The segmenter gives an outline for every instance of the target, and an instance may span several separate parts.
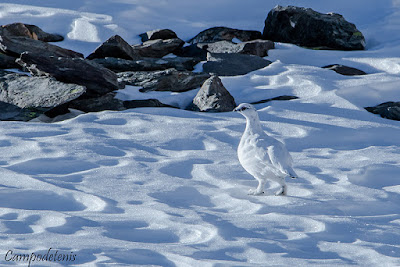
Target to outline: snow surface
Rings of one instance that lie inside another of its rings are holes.
[[[121,266],[144,265],[179,266],[400,266],[400,124],[366,112],[362,107],[388,101],[399,101],[400,47],[400,1],[349,0],[325,1],[308,0],[300,1],[192,1],[174,0],[167,1],[121,0],[87,1],[3,0],[0,4],[0,24],[20,21],[37,25],[50,32],[60,33],[68,37],[59,45],[88,54],[111,35],[118,34],[131,43],[139,42],[138,33],[159,28],[172,28],[185,41],[207,27],[223,25],[243,29],[262,30],[267,12],[277,4],[306,6],[322,12],[337,12],[356,25],[365,34],[368,50],[350,52],[309,50],[286,44],[277,44],[267,58],[274,61],[270,66],[243,76],[222,78],[224,84],[238,102],[250,102],[282,95],[297,95],[299,100],[273,102],[257,105],[263,126],[271,135],[285,142],[294,159],[294,168],[300,178],[288,181],[288,197],[272,196],[278,185],[271,183],[265,196],[247,196],[248,189],[255,187],[257,182],[241,168],[236,156],[236,149],[246,122],[238,113],[209,114],[164,108],[146,108],[115,112],[103,112],[80,115],[72,119],[52,124],[29,122],[0,122],[0,265],[15,265],[21,262],[6,261],[5,255],[10,249],[15,253],[45,253],[50,249],[76,254],[75,262],[35,262],[31,266],[57,266],[63,264],[86,266]],[[127,99],[157,95],[160,100],[184,106],[198,90],[182,94],[160,93],[140,94],[134,86],[118,93]],[[347,77],[319,67],[335,63],[357,67],[371,74],[365,76]]]

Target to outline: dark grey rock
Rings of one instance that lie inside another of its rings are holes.
[[[218,53],[209,53],[207,57],[207,62],[203,66],[203,70],[206,72],[215,74],[219,76],[230,76],[243,75],[255,70],[263,68],[267,66],[272,63],[272,62],[259,57],[258,56],[242,54]]]
[[[174,52],[183,46],[184,43],[185,42],[178,38],[163,40],[160,39],[147,41],[141,44],[132,46],[136,53],[143,57],[161,58],[169,54]]]
[[[235,101],[231,94],[227,91],[219,77],[213,76],[206,80],[188,108],[187,109],[196,111],[211,112],[229,112],[233,110],[236,106]]]
[[[392,102],[386,102],[373,107],[366,107],[365,109],[370,112],[376,114],[380,115],[383,118],[400,121],[400,102],[394,102],[390,101]]]
[[[174,69],[169,69],[160,71],[136,72],[122,72],[117,74],[119,82],[128,85],[141,86],[140,92],[153,91],[163,91],[182,92],[194,89],[201,87],[205,80],[206,80],[211,76],[206,73],[195,73],[187,71],[178,71]]]
[[[45,32],[40,28],[38,26],[27,24],[24,25],[29,29],[29,30],[34,38],[45,42],[59,42],[64,40],[64,38],[62,35],[58,34],[53,34]]]
[[[324,68],[335,71],[336,72],[339,74],[349,76],[364,75],[368,74],[363,71],[355,68],[346,66],[339,64],[331,64],[333,65],[328,65],[321,68]]]
[[[195,43],[210,43],[220,41],[231,41],[236,38],[243,42],[249,41],[257,39],[261,39],[261,32],[257,31],[247,30],[242,30],[225,27],[215,27],[204,30],[197,35],[187,42],[194,44]]]
[[[103,95],[111,91],[118,89],[118,83],[116,74],[100,65],[83,58],[73,58],[40,56],[36,54],[27,53],[23,53],[17,62],[19,64],[29,71],[32,75],[39,76],[50,76],[62,82],[82,85],[87,88],[85,95],[92,96]]]
[[[198,59],[200,61],[205,61],[207,58],[207,52],[208,52],[206,48],[199,47],[198,44],[190,44],[192,45],[184,46],[175,51],[174,50],[174,54],[180,57],[190,57]]]
[[[156,29],[158,30],[149,31],[145,33],[140,34],[141,40],[143,42],[145,42],[149,40],[153,40],[162,39],[162,40],[178,38],[176,34],[176,33],[169,29]]]
[[[0,51],[10,56],[19,57],[22,53],[27,52],[44,56],[66,57],[83,58],[83,54],[57,46],[38,40],[31,39],[26,37],[9,37],[2,34],[2,30],[0,27]]]
[[[133,49],[132,46],[127,43],[123,38],[118,35],[115,35],[111,37],[97,48],[94,53],[90,54],[87,58],[89,59],[102,58],[110,57],[119,58],[130,60],[135,60],[140,58],[138,52]]]
[[[295,99],[299,99],[298,98],[297,96],[283,95],[284,96],[280,96],[272,98],[256,101],[257,102],[254,102],[250,103],[254,105],[258,104],[265,103],[272,101],[277,101],[275,100],[282,101],[286,101]]]
[[[20,23],[11,23],[13,24],[4,25],[2,26],[3,30],[3,34],[5,34],[10,37],[14,36],[26,37],[31,39],[38,40],[46,42],[54,42],[63,41],[64,37],[58,34],[52,34],[45,32],[40,28],[37,26],[28,24]]]
[[[176,107],[161,103],[159,100],[155,99],[146,99],[144,100],[135,100],[123,101],[123,104],[126,109],[136,108],[145,107],[163,107],[178,108]]]
[[[172,58],[161,58],[163,59],[155,58],[142,58],[138,60],[128,60],[108,57],[103,59],[93,59],[93,61],[115,72],[138,71],[147,71],[164,70],[170,68],[174,68],[178,70],[193,70],[195,65],[201,61],[194,58],[184,58],[180,57]]]
[[[104,95],[96,97],[90,98],[83,98],[77,99],[69,103],[68,107],[71,108],[79,110],[85,112],[96,112],[108,110],[119,111],[127,109],[123,106],[123,101],[115,98],[115,92],[111,92]]]
[[[93,98],[83,99],[77,99],[69,103],[67,107],[75,109],[85,112],[98,112],[107,110],[120,111],[133,108],[148,107],[173,107],[162,103],[158,99],[135,100],[131,100],[125,101],[117,99],[114,92],[111,92],[105,95]]]
[[[17,58],[6,55],[2,53],[0,53],[0,69],[7,69],[20,68],[19,63],[18,65],[15,61]]]
[[[265,25],[263,33],[263,38],[277,42],[291,43],[306,47],[321,49],[354,50],[361,50],[365,49],[365,40],[363,34],[357,29],[355,25],[346,21],[342,15],[334,13],[323,14],[308,8],[289,6],[285,7],[279,6],[275,6],[269,13],[265,21]]]
[[[21,108],[15,105],[7,103],[0,101],[0,120],[2,121],[7,120],[26,121],[29,119],[24,119],[26,116],[23,115],[24,109]],[[27,116],[28,118],[30,117],[28,116]]]
[[[11,104],[23,109],[37,110],[39,112],[43,112],[50,109],[68,102],[79,97],[85,92],[86,87],[75,84],[68,84],[57,81],[53,78],[45,77],[32,77],[22,74],[0,71],[0,101]]]
[[[261,57],[269,56],[268,55],[268,51],[275,48],[275,46],[274,42],[267,40],[251,40],[253,41],[244,42],[237,44],[238,48],[238,53],[245,54],[255,55]]]

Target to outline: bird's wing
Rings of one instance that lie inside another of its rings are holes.
[[[293,169],[292,167],[292,163],[293,161],[291,156],[287,150],[283,143],[282,143],[277,140],[271,145],[268,148],[268,154],[271,161],[273,165],[283,173],[293,178],[297,177],[297,175]]]

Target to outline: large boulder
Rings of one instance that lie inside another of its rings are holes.
[[[36,54],[27,53],[23,53],[17,62],[19,64],[33,75],[38,76],[50,76],[62,82],[82,85],[87,88],[85,95],[89,97],[92,96],[103,95],[111,91],[118,89],[118,83],[116,74],[98,64],[82,58],[75,58],[40,56]]]
[[[205,30],[201,32],[187,42],[194,44],[195,43],[210,43],[220,41],[231,41],[235,38],[243,42],[249,41],[257,39],[261,39],[261,32],[257,31],[249,30],[242,30],[225,27],[214,27]]]
[[[37,26],[28,24],[20,23],[14,23],[10,24],[1,26],[3,30],[3,34],[5,34],[11,37],[16,36],[25,37],[46,42],[54,42],[63,41],[64,37],[58,34],[52,34],[45,32],[40,28]]]
[[[174,69],[169,69],[160,71],[136,72],[122,72],[117,74],[119,82],[128,85],[141,86],[140,92],[153,91],[163,91],[182,92],[187,91],[201,87],[205,80],[206,80],[211,76],[206,73],[195,73],[187,71],[178,71]]]
[[[38,40],[31,39],[31,38],[15,36],[11,37],[3,34],[5,30],[0,28],[0,51],[8,55],[15,57],[19,57],[22,53],[27,52],[44,56],[66,57],[83,58],[83,54],[54,45]]]
[[[39,115],[41,113],[68,102],[77,98],[85,92],[86,87],[75,84],[68,84],[57,81],[53,78],[45,77],[32,77],[22,74],[0,71],[0,101],[16,106],[22,109],[26,109],[32,112],[31,118],[35,117],[35,114]]]
[[[356,68],[350,67],[344,65],[338,64],[333,64],[325,66],[321,67],[324,68],[335,71],[336,73],[347,76],[366,75],[367,73],[363,71]]]
[[[162,39],[162,40],[178,38],[175,32],[169,29],[159,29],[155,30],[149,31],[138,35],[141,37],[141,41],[144,42],[148,41],[149,40],[153,40]]]
[[[361,50],[365,49],[365,40],[363,34],[357,29],[355,25],[345,20],[342,15],[334,13],[323,14],[315,11],[310,8],[306,8],[291,6],[284,7],[277,6],[269,12],[265,21],[265,25],[262,38],[278,42],[292,43],[298,45],[306,47],[324,49],[351,50]]]
[[[207,58],[207,62],[203,65],[203,69],[205,72],[212,73],[219,76],[230,76],[243,75],[255,70],[263,68],[267,66],[273,62],[254,55],[239,54],[223,53],[208,53]]]
[[[211,112],[229,112],[233,110],[236,106],[235,100],[232,96],[227,90],[222,83],[219,77],[213,76],[206,80],[192,102],[187,109],[196,111]]]
[[[174,52],[184,45],[184,41],[178,38],[173,38],[175,39],[168,39],[164,40],[160,39],[155,40],[151,40],[144,42],[141,44],[132,46],[136,53],[143,57],[161,58],[169,54]]]
[[[172,68],[179,70],[193,70],[195,65],[201,61],[198,59],[186,57],[164,58],[161,59],[157,58],[142,58],[138,60],[128,60],[117,58],[108,57],[103,59],[93,59],[93,61],[115,72],[138,71],[148,71],[163,70],[167,69]]]
[[[389,101],[391,102],[386,102],[373,107],[366,107],[365,109],[370,112],[376,114],[380,115],[383,118],[400,121],[400,102],[395,102]]]
[[[121,37],[118,35],[114,35],[102,44],[91,54],[87,57],[88,59],[101,58],[111,57],[124,59],[131,60],[135,60],[140,58],[139,54]]]

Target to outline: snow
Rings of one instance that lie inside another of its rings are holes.
[[[273,196],[277,184],[270,183],[265,196],[250,196],[246,194],[257,182],[239,165],[236,150],[246,121],[237,113],[212,114],[165,108],[145,108],[116,112],[104,112],[85,114],[58,123],[22,122],[0,122],[0,265],[21,265],[20,261],[7,261],[6,253],[45,254],[48,250],[77,255],[73,262],[34,262],[30,266],[110,266],[154,265],[163,266],[400,266],[400,183],[399,179],[400,159],[399,122],[386,120],[365,111],[363,107],[387,101],[399,101],[398,89],[400,66],[399,54],[400,1],[315,1],[252,1],[251,5],[242,1],[159,1],[125,0],[85,1],[3,0],[0,6],[0,24],[20,21],[37,25],[47,31],[63,34],[67,39],[59,45],[88,54],[113,34],[119,34],[130,43],[139,43],[138,33],[160,28],[171,28],[185,41],[207,27],[224,25],[233,28],[261,30],[268,11],[277,4],[306,6],[321,12],[334,12],[342,14],[365,34],[368,51],[315,51],[278,43],[267,58],[273,62],[270,66],[243,76],[221,78],[238,103],[255,101],[282,95],[296,95],[300,99],[289,101],[277,101],[256,105],[264,129],[285,143],[294,160],[294,168],[300,178],[288,181],[288,197]],[[179,94],[160,92],[139,93],[136,86],[118,92],[123,99],[157,98],[162,102],[184,106],[198,90]],[[336,63],[358,68],[372,74],[348,77],[320,67]]]

